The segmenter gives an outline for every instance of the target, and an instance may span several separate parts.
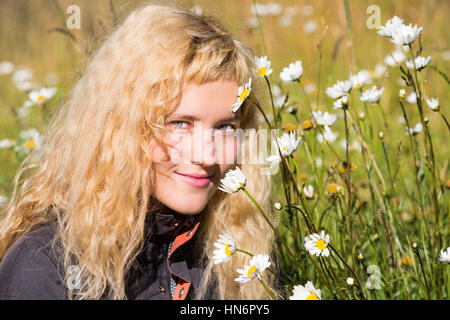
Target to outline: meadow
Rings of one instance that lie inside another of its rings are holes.
[[[296,287],[322,299],[450,299],[449,240],[450,182],[449,158],[450,152],[448,118],[450,41],[448,17],[450,1],[346,1],[342,0],[300,1],[287,0],[281,1],[179,1],[184,6],[218,17],[237,38],[251,46],[258,57],[267,56],[273,70],[270,74],[257,76],[260,87],[271,86],[261,92],[260,103],[265,115],[260,120],[280,129],[280,135],[294,133],[300,142],[289,155],[281,156],[279,172],[274,177],[273,204],[280,217],[277,252],[288,298]],[[137,5],[146,1],[2,0],[0,8],[0,208],[11,195],[13,179],[21,163],[40,143],[49,119],[78,78],[89,56],[106,31]],[[377,31],[395,16],[400,17],[405,25],[424,27],[419,35],[406,46],[397,45]],[[79,6],[81,15],[80,29],[69,29],[67,24],[72,14],[66,11],[70,5]],[[301,72],[286,82],[280,74],[294,61],[301,61]],[[305,287],[309,280],[314,286]]]

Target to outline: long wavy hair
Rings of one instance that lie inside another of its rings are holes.
[[[147,3],[130,13],[103,41],[90,58],[82,74],[52,119],[40,150],[36,150],[21,164],[13,183],[13,193],[0,222],[0,260],[8,249],[22,234],[39,225],[56,221],[58,226],[54,241],[61,243],[64,271],[75,262],[81,267],[81,287],[75,293],[68,289],[69,299],[126,299],[125,290],[126,275],[143,246],[146,215],[158,210],[158,205],[151,201],[153,189],[154,163],[149,148],[150,142],[156,139],[164,146],[162,135],[166,118],[180,99],[183,81],[200,84],[221,79],[231,79],[243,86],[253,74],[254,63],[252,50],[232,36],[214,17],[194,13],[177,5]],[[238,246],[255,254],[271,254],[273,246],[273,233],[255,207],[242,191],[231,195],[217,190],[201,215],[201,226],[196,237],[196,246],[206,260],[205,272],[195,298],[202,299],[208,286],[215,285],[220,299],[265,299],[269,297],[257,280],[242,285],[235,282],[237,268],[241,268],[251,258],[243,254],[236,254],[230,262],[214,265],[212,257],[213,245],[220,233],[227,230],[232,234]],[[247,189],[277,224],[271,205],[271,176],[261,174],[261,166],[250,160],[238,165],[248,178]],[[241,129],[260,128],[261,120],[255,107],[247,101],[241,107]],[[266,271],[265,279],[271,289],[276,292],[273,277]],[[254,80],[252,96],[256,101],[257,85]],[[248,142],[241,145],[247,148],[252,144]],[[70,276],[65,271],[65,280]]]

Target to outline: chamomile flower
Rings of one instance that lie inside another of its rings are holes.
[[[429,108],[434,111],[436,112],[439,111],[440,107],[439,103],[439,99],[437,98],[433,98],[431,99],[426,99],[426,102]]]
[[[422,33],[423,27],[417,27],[417,25],[413,26],[411,24],[407,25],[401,24],[394,27],[390,32],[392,40],[390,41],[399,46],[406,45],[408,45],[414,42],[417,37]]]
[[[419,56],[414,59],[414,64],[413,62],[411,58],[410,57],[406,63],[406,65],[409,69],[414,70],[414,65],[415,65],[417,71],[419,71],[423,69],[430,63],[432,59],[430,55],[426,58],[421,56]]]
[[[256,64],[257,68],[256,72],[258,76],[262,77],[270,75],[272,72],[273,71],[270,66],[271,66],[271,61],[267,60],[267,56],[263,56],[265,57],[255,57]]]
[[[333,110],[341,109],[345,107],[347,107],[348,103],[348,97],[349,96],[345,95],[335,101],[333,104],[334,105]]]
[[[331,183],[326,186],[325,190],[328,195],[333,196],[339,193],[342,194],[344,194],[344,190],[342,186],[336,183]]]
[[[403,19],[400,18],[396,16],[394,16],[394,17],[386,22],[385,26],[381,26],[379,31],[376,33],[382,36],[390,38],[391,36],[392,38],[392,32],[398,28],[402,25],[403,25]]]
[[[6,149],[12,147],[16,144],[15,140],[9,139],[4,139],[0,140],[0,149]]]
[[[314,111],[312,112],[313,116],[315,119],[316,124],[322,126],[329,126],[333,125],[338,118],[338,116],[334,114],[331,114],[327,112],[323,112],[320,110],[318,111]]]
[[[251,90],[251,86],[252,80],[250,77],[248,81],[244,86],[239,86],[238,91],[237,97],[237,101],[233,104],[233,108],[232,111],[235,112],[238,110],[245,100],[250,94]]]
[[[374,68],[370,73],[372,77],[374,77],[378,79],[382,77],[386,74],[387,69],[385,65],[382,63],[377,63]]]
[[[408,130],[411,135],[416,135],[420,133],[423,129],[423,127],[422,123],[418,123],[412,128],[405,127],[406,132],[408,133]]]
[[[398,94],[398,98],[403,99],[405,98],[406,93],[405,89],[401,88],[403,89],[400,89]]]
[[[232,256],[236,251],[236,245],[234,240],[230,234],[228,233],[223,233],[219,235],[219,239],[214,243],[214,245],[217,249],[218,250],[214,250],[213,254],[214,264],[216,264],[229,261],[232,257]]]
[[[29,96],[30,100],[36,104],[40,105],[51,99],[56,93],[57,89],[55,88],[41,88],[41,89],[34,91],[30,91]]]
[[[302,61],[298,60],[296,62],[290,63],[288,67],[284,67],[281,73],[280,72],[280,77],[282,81],[287,82],[296,81],[300,79],[303,73]]]
[[[254,279],[255,278],[261,279],[261,275],[263,271],[271,265],[271,262],[269,262],[269,255],[264,255],[259,254],[250,259],[249,265],[245,265],[243,269],[237,269],[237,272],[241,275],[237,278],[234,280],[241,283],[245,283]]]
[[[319,255],[325,256],[329,256],[330,252],[327,246],[329,242],[329,235],[325,234],[325,230],[322,230],[320,234],[314,233],[304,238],[305,243],[304,248],[312,255],[320,256]]]
[[[333,99],[337,99],[345,95],[350,92],[353,86],[352,82],[350,80],[347,80],[343,81],[337,81],[337,83],[333,85],[333,86],[326,89],[326,94]]]
[[[318,133],[316,137],[319,142],[322,143],[325,141],[329,143],[333,143],[337,138],[338,137],[338,133],[336,131],[336,133],[331,130],[329,126],[325,125],[324,128],[324,133]]]
[[[238,166],[234,170],[232,169],[227,172],[224,178],[219,181],[221,181],[221,185],[218,189],[228,193],[234,193],[245,187],[247,179],[246,177],[242,172]]]
[[[400,65],[406,58],[405,55],[400,47],[397,47],[397,49],[389,54],[389,55],[385,57],[384,61],[387,65],[392,67]]]
[[[447,251],[441,250],[440,253],[439,261],[445,263],[450,263],[450,247],[449,247],[445,250]]]
[[[40,133],[34,128],[29,128],[31,129],[21,131],[19,134],[20,138],[24,141],[22,145],[17,145],[14,147],[15,151],[19,152],[28,153],[35,149],[39,149],[41,145],[42,141],[42,137]]]
[[[303,188],[303,192],[306,198],[311,199],[314,197],[314,187],[312,185],[308,185]]]
[[[4,75],[11,74],[14,70],[14,63],[13,65],[10,61],[0,62],[0,75]]]
[[[384,90],[384,86],[379,89],[377,89],[377,86],[373,86],[373,87],[369,89],[364,91],[361,96],[360,99],[362,102],[374,103],[378,103],[382,96]]]
[[[306,286],[298,285],[294,286],[293,291],[293,295],[289,297],[289,300],[321,300],[321,291],[320,289],[316,289],[311,281],[306,281],[308,282],[304,285]]]
[[[284,157],[290,156],[293,152],[297,150],[302,143],[302,137],[296,138],[296,131],[291,131],[288,133],[284,133],[281,137],[277,138],[278,144],[280,148],[281,154]],[[277,151],[276,155],[269,156],[266,160],[268,163],[269,161],[271,168],[277,165],[282,161]],[[278,147],[275,141],[272,141],[272,144],[275,149],[278,150]]]
[[[362,88],[363,86],[371,81],[371,75],[369,71],[365,70],[361,70],[356,74],[354,75],[350,74],[350,79],[349,79],[352,83],[353,88],[355,89]]]
[[[413,92],[406,97],[406,101],[412,104],[413,104],[417,102],[417,96],[415,92]]]

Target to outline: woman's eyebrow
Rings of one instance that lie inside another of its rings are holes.
[[[174,118],[182,118],[187,120],[196,121],[201,121],[201,119],[195,116],[188,114],[174,114],[169,117]],[[233,116],[229,117],[223,119],[218,121],[219,122],[231,121],[236,120],[240,120],[240,114],[235,113]]]

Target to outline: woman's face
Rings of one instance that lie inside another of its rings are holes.
[[[234,135],[240,124],[240,108],[236,113],[232,112],[232,105],[236,102],[238,86],[237,82],[229,80],[220,80],[200,85],[185,82],[180,103],[172,114],[168,115],[163,139],[168,149],[168,155],[165,154],[162,147],[158,142],[154,141],[152,145],[152,152],[155,163],[155,191],[154,195],[162,204],[179,213],[189,215],[201,212],[220,185],[220,180],[228,170],[235,166],[239,150],[239,142],[238,137]]]

